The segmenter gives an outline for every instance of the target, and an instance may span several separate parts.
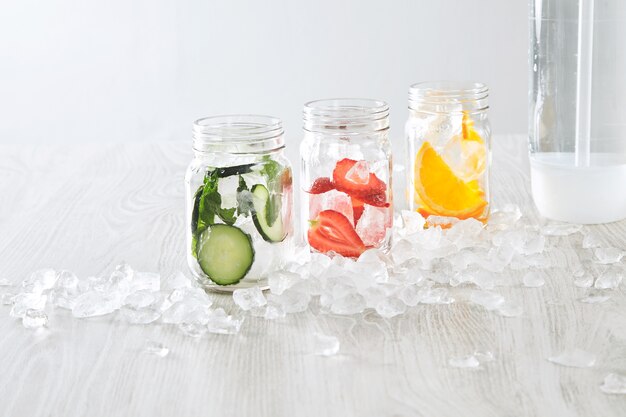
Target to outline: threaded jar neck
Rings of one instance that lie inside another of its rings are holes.
[[[284,147],[284,132],[281,120],[275,117],[259,115],[222,115],[202,118],[195,121],[193,125],[193,150],[200,153],[217,152],[237,154],[245,154],[264,153],[274,151]]]
[[[387,103],[381,100],[365,99],[324,99],[309,102],[304,105],[303,114],[304,130],[312,132],[323,132],[329,134],[340,134],[340,135],[378,132],[389,129],[389,107]]]
[[[472,112],[483,111],[488,109],[488,99],[489,89],[485,84],[476,82],[448,81],[435,81],[433,82],[424,82],[411,85],[409,89],[409,109],[422,112],[441,113],[446,113],[467,111]]]

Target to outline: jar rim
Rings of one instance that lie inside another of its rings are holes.
[[[440,81],[429,81],[412,84],[409,88],[409,109],[415,109],[422,104],[444,105],[448,104],[455,105],[469,105],[474,110],[483,110],[488,108],[487,100],[489,93],[489,89],[487,85],[481,82],[467,81],[442,80]]]
[[[389,105],[384,101],[376,99],[358,98],[329,98],[310,101],[304,104],[303,113],[304,129],[310,131],[317,131],[340,130],[344,133],[355,132],[368,132],[384,130],[389,128]]]
[[[272,151],[284,147],[284,131],[281,119],[272,116],[249,114],[229,114],[204,117],[194,121],[192,130],[194,150],[201,152],[214,151],[229,153],[255,153]]]

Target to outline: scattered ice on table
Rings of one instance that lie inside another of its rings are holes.
[[[183,322],[178,325],[178,328],[187,336],[197,338],[201,337],[208,332],[208,327],[200,324]]]
[[[35,293],[41,293],[53,287],[55,284],[58,278],[56,271],[49,269],[42,269],[34,272],[26,279],[22,282],[22,286],[26,292]]]
[[[595,282],[594,287],[598,289],[613,289],[617,288],[620,284],[623,278],[622,274],[616,270],[606,270],[597,278]]]
[[[597,234],[593,232],[587,232],[584,237],[582,243],[582,247],[587,249],[592,248],[596,248],[602,246],[603,242]]]
[[[588,273],[584,273],[584,275],[577,277],[575,277],[574,281],[574,285],[581,288],[588,288],[594,285],[594,280],[593,276],[589,275]]]
[[[370,168],[368,162],[362,160],[357,162],[346,172],[346,179],[354,183],[359,184],[367,184],[369,180],[370,172]]]
[[[34,293],[27,292],[23,293],[19,293],[12,298],[13,306],[9,314],[13,317],[24,317],[26,311],[30,309],[35,310],[43,310],[45,307],[47,299],[47,295],[39,293]]]
[[[232,296],[233,300],[242,310],[247,311],[251,310],[251,309],[263,306],[267,304],[267,301],[262,291],[259,287],[251,287],[249,288],[241,289],[237,289],[233,292]]]
[[[296,313],[305,311],[308,309],[311,299],[311,295],[306,292],[302,292],[294,290],[288,290],[279,295],[269,294],[268,300],[277,305],[281,306],[285,313]]]
[[[423,231],[425,224],[425,219],[421,215],[421,214],[415,211],[401,210],[401,218],[403,223],[403,227],[398,231],[401,236],[405,236],[414,234]]]
[[[100,316],[109,314],[121,307],[121,299],[113,294],[96,291],[92,291],[81,295],[76,300],[76,302],[72,310],[74,317],[82,318]]]
[[[450,366],[461,368],[475,368],[479,367],[480,363],[478,359],[473,355],[468,355],[466,356],[456,357],[450,358],[448,362]]]
[[[143,290],[148,291],[159,291],[161,279],[159,274],[155,273],[147,272],[135,272],[132,277],[130,281],[130,285],[129,292],[134,292]]]
[[[481,363],[490,362],[494,360],[495,359],[494,354],[490,351],[475,351],[474,353],[474,357]]]
[[[545,283],[545,281],[542,273],[537,271],[530,271],[525,274],[523,278],[523,282],[524,286],[534,288],[543,286]]]
[[[594,249],[594,254],[600,264],[610,264],[620,262],[625,253],[625,252],[617,248],[611,247],[606,248],[598,248]]]
[[[14,301],[13,300],[15,296],[15,294],[11,293],[4,293],[0,295],[0,304],[5,305],[13,305]]]
[[[332,313],[343,315],[349,315],[361,313],[365,309],[366,305],[365,300],[362,295],[358,294],[352,294],[352,293],[344,296],[333,301],[330,309]]]
[[[164,357],[168,355],[170,351],[168,347],[167,347],[161,343],[152,340],[146,339],[144,346],[144,352],[160,357]]]
[[[267,320],[273,320],[283,318],[287,315],[282,307],[283,306],[272,304],[268,304],[265,310],[263,317]]]
[[[119,311],[123,319],[130,323],[137,324],[146,324],[154,322],[159,319],[161,315],[161,311],[151,308],[140,308],[138,309],[130,307],[122,307]]]
[[[549,236],[567,236],[581,231],[583,226],[579,224],[559,223],[549,223],[541,228],[543,234]]]
[[[378,314],[382,317],[387,318],[391,318],[401,314],[406,311],[406,306],[400,299],[396,298],[386,298],[379,302],[376,306],[376,310]]]
[[[548,357],[549,361],[559,365],[570,367],[575,367],[579,368],[592,367],[595,363],[597,357],[593,354],[580,349],[575,349],[571,350],[566,350],[555,356]]]
[[[38,310],[28,309],[25,313],[22,319],[23,326],[30,329],[39,328],[47,325],[48,321],[48,316],[42,311]]]
[[[603,382],[599,389],[606,394],[626,394],[626,376],[614,373],[610,373],[605,377]]]
[[[268,278],[268,284],[270,289],[272,293],[280,295],[286,290],[298,283],[302,280],[300,275],[294,272],[286,271],[278,271],[271,274]]]
[[[0,281],[0,287],[12,286],[13,285],[9,280],[5,278],[1,278]]]
[[[208,331],[212,333],[223,334],[237,334],[240,330],[242,324],[244,320],[243,318],[236,318],[233,316],[226,314],[222,308],[218,308],[211,311],[206,324]]]
[[[135,309],[139,309],[147,307],[155,303],[159,297],[158,293],[153,292],[146,290],[142,290],[135,292],[128,295],[124,298],[124,305]]]
[[[590,304],[596,304],[603,303],[610,299],[611,297],[607,295],[597,294],[593,294],[585,296],[579,299],[580,302]]]
[[[161,277],[160,289],[164,291],[171,291],[180,288],[187,288],[191,287],[191,282],[187,276],[179,271],[172,275],[167,277]]]
[[[340,343],[337,337],[324,334],[317,332],[313,334],[313,346],[315,355],[328,356],[332,356],[338,353],[340,347]]]

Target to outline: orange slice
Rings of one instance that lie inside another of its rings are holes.
[[[480,188],[477,180],[465,181],[457,177],[443,159],[428,142],[424,142],[416,156],[414,170],[414,184],[416,192],[424,204],[429,208],[429,212],[442,216],[455,217],[462,219],[479,216],[487,204],[484,198],[484,193]]]

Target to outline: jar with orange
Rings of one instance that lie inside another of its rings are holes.
[[[414,84],[409,88],[409,118],[406,125],[406,136],[408,147],[408,196],[410,209],[417,211],[425,217],[434,216],[462,219],[474,218],[484,223],[489,217],[489,185],[490,145],[491,131],[487,113],[488,107],[488,88],[485,84],[469,82],[440,81]],[[441,218],[436,223],[441,224]]]

